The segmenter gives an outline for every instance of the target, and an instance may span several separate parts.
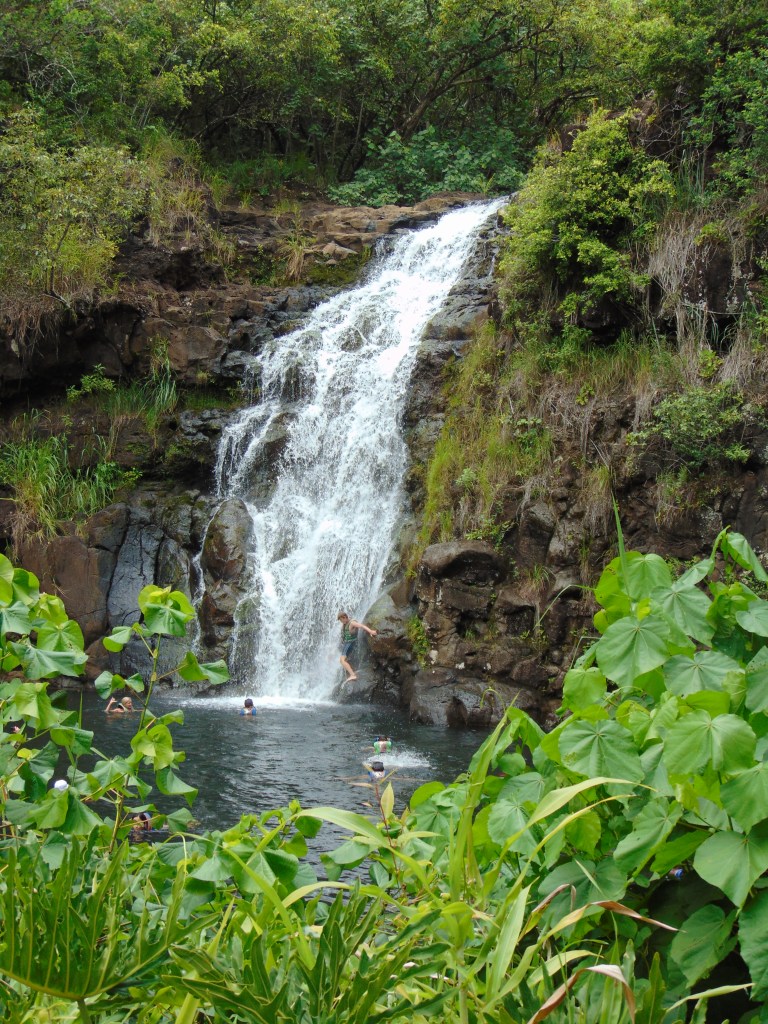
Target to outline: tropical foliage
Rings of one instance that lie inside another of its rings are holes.
[[[3,671],[20,676],[1,684],[3,837],[0,841],[0,966],[3,1018],[8,1024],[36,1019],[183,1021],[208,1020],[339,1022],[442,1019],[456,1022],[631,1021],[664,1024],[703,1019],[708,1000],[721,999],[744,1021],[760,1022],[767,978],[763,922],[768,861],[768,793],[765,783],[768,689],[768,573],[742,536],[724,530],[709,556],[675,577],[661,557],[620,550],[595,589],[598,637],[565,677],[562,723],[548,735],[514,706],[474,756],[467,773],[453,784],[427,783],[397,815],[391,783],[371,783],[377,820],[337,808],[292,806],[244,819],[228,832],[182,833],[189,811],[160,815],[151,804],[147,771],[161,793],[193,800],[194,791],[181,780],[170,730],[181,714],[153,717],[149,701],[160,677],[160,644],[182,636],[193,611],[181,593],[148,586],[139,597],[140,620],[104,639],[112,651],[134,642],[148,652],[147,679],[104,673],[96,682],[103,697],[125,687],[146,698],[129,754],[107,757],[92,749],[92,734],[47,691],[46,679],[83,670],[82,636],[57,599],[40,593],[33,577],[0,557],[0,653]],[[349,832],[349,839],[320,856],[327,876],[320,880],[305,855],[323,820]],[[126,842],[133,815],[147,808],[169,829],[155,844]],[[170,672],[215,684],[227,677],[222,664],[202,665],[189,653]],[[67,775],[68,789],[48,787],[53,774]]]
[[[569,123],[580,123],[598,107],[621,112],[639,104],[651,118],[656,161],[647,160],[609,125],[593,131],[594,165],[570,183],[567,170],[534,173],[535,186],[565,205],[549,212],[567,229],[549,257],[542,249],[528,255],[552,260],[561,272],[566,257],[575,257],[578,303],[606,294],[627,295],[635,280],[621,243],[631,236],[627,216],[646,222],[647,200],[668,188],[667,173],[697,167],[710,195],[760,196],[765,167],[765,15],[759,5],[594,0],[486,3],[477,8],[457,0],[381,0],[373,13],[368,3],[295,0],[165,0],[149,5],[133,1],[10,0],[0,14],[0,287],[6,305],[31,306],[29,327],[59,304],[66,308],[104,284],[117,243],[133,217],[148,215],[149,235],[155,242],[174,229],[194,226],[216,248],[208,213],[225,200],[247,202],[288,185],[304,191],[327,189],[341,203],[414,201],[444,188],[503,193],[516,188],[537,144]],[[613,240],[598,237],[588,223],[584,239],[569,232],[569,203],[611,229]],[[616,183],[600,188],[601,160],[616,172]]]

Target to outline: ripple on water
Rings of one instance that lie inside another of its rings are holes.
[[[379,733],[391,736],[394,750],[379,756],[391,778],[396,798],[395,812],[399,813],[417,786],[435,779],[448,784],[464,771],[486,733],[479,731],[459,731],[412,724],[400,710],[376,705],[343,705],[275,699],[254,699],[259,713],[251,718],[238,715],[244,695],[226,694],[194,698],[174,690],[152,703],[157,715],[179,707],[184,711],[184,724],[173,727],[175,747],[187,753],[179,771],[184,780],[200,790],[192,812],[205,828],[227,828],[245,813],[262,813],[297,800],[306,808],[328,804],[369,814],[370,790],[357,784],[369,781],[363,763],[373,758],[372,742]],[[94,746],[108,754],[125,754],[137,723],[136,716],[106,716],[98,696],[88,694],[84,699],[84,725],[95,730]]]

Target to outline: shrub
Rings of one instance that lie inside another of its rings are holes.
[[[45,144],[34,112],[26,108],[8,117],[0,133],[0,293],[8,310],[18,310],[20,322],[15,325],[19,338],[34,315],[24,308],[53,300],[68,309],[79,298],[87,298],[108,281],[112,260],[125,227],[136,214],[141,203],[141,190],[137,188],[137,165],[122,149],[86,145],[72,150]]]
[[[745,430],[744,400],[731,380],[715,384],[691,386],[679,394],[666,397],[654,410],[652,423],[628,437],[629,443],[648,449],[661,446],[663,454],[675,464],[699,471],[706,465],[720,461],[745,462],[751,452],[735,436],[739,429]]]
[[[700,112],[692,121],[690,135],[693,142],[701,148],[714,150],[717,176],[709,185],[710,193],[723,194],[732,198],[735,192],[749,193],[763,189],[768,162],[768,114],[765,100],[768,87],[768,63],[764,49],[757,52],[744,49],[729,53],[718,61],[703,93]]]
[[[414,616],[408,621],[406,629],[408,638],[411,645],[412,651],[419,665],[423,668],[426,664],[430,645],[423,622],[418,616]]]
[[[115,385],[113,380],[105,376],[103,364],[96,364],[91,373],[82,376],[79,388],[74,386],[67,388],[67,401],[74,402],[82,396],[97,393],[106,393],[114,391]]]
[[[435,128],[429,127],[417,133],[407,143],[394,131],[382,142],[370,145],[365,167],[357,171],[352,181],[329,189],[329,195],[334,201],[348,205],[365,204],[376,207],[396,203],[416,202],[440,191],[457,191],[501,194],[513,191],[520,179],[521,158],[517,141],[511,132],[499,129],[462,140],[451,139],[440,135]]]
[[[604,111],[594,114],[574,140],[571,151],[556,155],[546,151],[529,175],[525,185],[506,213],[511,232],[500,265],[507,302],[512,305],[542,294],[549,280],[559,281],[561,310],[566,325],[607,298],[629,303],[646,281],[633,266],[631,246],[648,240],[656,227],[658,205],[673,195],[674,189],[666,163],[651,159],[632,141],[632,113],[612,118]]]

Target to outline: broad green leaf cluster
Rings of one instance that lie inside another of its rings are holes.
[[[0,709],[4,740],[0,745],[1,798],[5,823],[19,837],[30,831],[44,835],[41,851],[43,858],[50,844],[53,859],[61,858],[61,836],[87,836],[96,828],[109,849],[130,830],[133,814],[147,809],[152,787],[145,776],[151,769],[159,793],[183,796],[189,801],[196,791],[181,780],[176,771],[185,754],[174,749],[170,726],[183,720],[180,711],[156,717],[148,707],[155,684],[177,672],[184,681],[203,681],[213,686],[229,678],[224,663],[202,664],[189,652],[179,665],[164,673],[158,669],[163,637],[183,637],[194,610],[183,593],[153,586],[144,587],[138,599],[141,621],[116,630],[103,641],[108,650],[118,651],[131,640],[145,647],[151,667],[148,681],[137,675],[126,678],[105,670],[94,683],[103,698],[124,690],[143,700],[138,718],[139,727],[127,755],[108,757],[93,747],[93,733],[82,727],[79,712],[67,709],[64,692],[49,694],[46,680],[82,675],[87,658],[81,628],[69,618],[60,598],[40,592],[37,578],[0,555]],[[183,808],[168,817],[169,828],[180,829],[191,817]],[[55,774],[68,783],[64,790],[50,786]]]
[[[164,795],[194,797],[175,770],[183,756],[172,748],[169,727],[180,715],[153,717],[147,705],[158,679],[159,640],[182,635],[193,610],[183,594],[151,585],[139,594],[140,622],[114,630],[104,645],[116,652],[129,643],[145,644],[153,665],[147,680],[104,673],[96,683],[103,697],[124,687],[147,698],[128,755],[106,759],[91,749],[91,735],[47,693],[44,678],[82,667],[81,636],[56,599],[39,593],[35,578],[0,558],[3,669],[39,677],[2,683],[4,834],[0,842],[0,1007],[8,1024],[36,1019],[163,1022],[225,1021],[369,1024],[373,1021],[540,1022],[676,1024],[704,1020],[708,1003],[753,1024],[763,1021],[767,979],[764,919],[768,870],[768,602],[763,595],[768,574],[741,534],[724,531],[709,556],[675,577],[659,556],[624,551],[606,568],[596,589],[598,638],[565,677],[562,723],[548,735],[514,706],[477,752],[466,774],[450,785],[428,782],[399,814],[390,780],[369,784],[373,817],[331,807],[291,807],[246,817],[228,832],[184,833],[185,811],[168,814],[169,831],[154,844],[125,842],[131,815],[148,804],[147,768]],[[326,878],[306,859],[324,821],[348,833],[348,840],[319,854]],[[223,665],[202,665],[189,653],[177,668],[183,679],[215,683],[227,677]],[[64,756],[69,790],[47,788]]]

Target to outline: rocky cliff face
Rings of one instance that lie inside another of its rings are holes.
[[[282,286],[258,283],[266,266],[274,263],[297,224],[269,212],[232,211],[221,218],[221,230],[240,255],[227,273],[187,239],[160,249],[137,236],[124,248],[118,292],[28,346],[11,337],[0,339],[1,441],[13,416],[34,406],[48,410],[37,428],[47,433],[68,432],[75,460],[92,431],[114,432],[116,459],[141,471],[141,480],[125,499],[46,542],[29,536],[19,545],[18,560],[39,576],[44,588],[62,595],[71,616],[82,623],[95,674],[109,659],[98,639],[111,628],[137,618],[136,594],[149,581],[182,589],[199,599],[199,643],[208,657],[229,655],[236,607],[244,594],[251,523],[241,502],[216,498],[213,476],[217,444],[224,425],[244,398],[243,385],[258,387],[254,358],[266,340],[288,332],[345,277],[354,278],[373,242],[428,219],[467,198],[452,196],[408,208],[345,210],[309,203],[301,211],[301,230],[309,241],[299,282]],[[578,467],[584,444],[598,445],[608,463],[626,468],[626,434],[635,424],[635,406],[617,395],[592,398],[579,435],[563,443],[556,486],[538,494],[523,482],[510,482],[501,517],[505,525],[493,544],[481,539],[429,546],[415,569],[404,571],[404,555],[414,537],[423,500],[423,474],[444,418],[443,372],[449,360],[461,359],[476,327],[496,312],[493,276],[493,232],[479,242],[474,267],[424,334],[404,423],[412,461],[407,483],[412,507],[391,565],[386,588],[366,618],[379,632],[369,643],[370,697],[406,706],[417,720],[453,726],[488,724],[512,701],[545,720],[557,705],[562,676],[590,632],[593,608],[588,586],[612,551],[615,535],[608,498],[586,493]],[[618,471],[615,483],[628,545],[684,560],[703,553],[723,525],[734,525],[759,549],[768,549],[768,437],[755,439],[751,463],[689,491],[686,505],[666,508],[655,487],[653,465]],[[182,385],[216,387],[223,401],[209,409],[181,408],[162,420],[151,436],[138,418],[110,424],[94,403],[64,404],[63,389],[99,363],[110,377],[130,378],[148,372],[159,344]],[[268,497],[284,437],[277,426],[265,449],[260,491]],[[0,541],[10,539],[13,508],[9,492],[0,492]],[[133,671],[142,656],[128,645],[119,669]]]

